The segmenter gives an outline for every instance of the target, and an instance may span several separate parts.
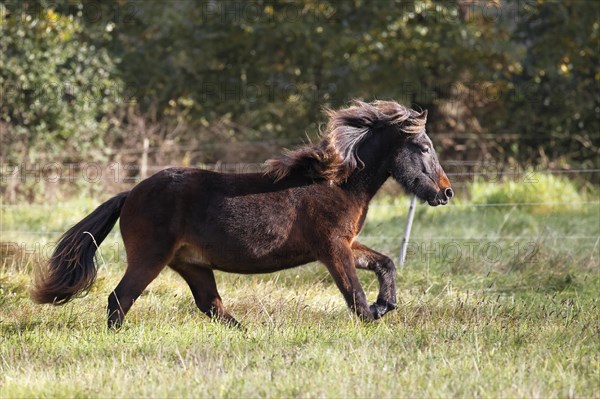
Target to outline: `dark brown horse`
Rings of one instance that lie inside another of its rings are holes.
[[[94,253],[119,218],[128,264],[125,275],[108,299],[108,325],[119,328],[131,306],[146,287],[167,265],[180,274],[189,285],[198,308],[207,315],[231,324],[239,324],[225,309],[217,290],[213,270],[246,274],[271,272],[294,267],[317,260],[326,266],[351,309],[363,320],[377,319],[396,307],[395,267],[391,259],[363,245],[356,240],[365,220],[370,200],[390,175],[409,191],[433,206],[447,203],[453,194],[449,181],[440,165],[425,128],[427,112],[417,112],[391,101],[355,102],[349,108],[329,112],[329,124],[320,141],[286,153],[281,157],[267,161],[265,173],[224,174],[193,168],[172,168],[161,171],[141,182],[130,191],[118,194],[104,203],[63,235],[49,262],[48,270],[38,277],[32,293],[34,300],[40,303],[62,304],[89,289],[95,278]],[[356,268],[372,270],[378,277],[380,289],[376,302],[370,306],[357,277]]]

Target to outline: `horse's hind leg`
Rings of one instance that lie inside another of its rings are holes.
[[[181,275],[188,284],[190,288],[197,306],[200,310],[208,316],[229,325],[240,327],[240,323],[232,316],[228,313],[223,304],[217,288],[213,270],[196,264],[179,261],[173,261],[169,266]]]
[[[352,250],[357,268],[372,270],[377,276],[379,281],[380,289],[377,300],[370,308],[373,315],[376,319],[380,318],[387,312],[396,308],[396,271],[394,263],[390,258],[367,247],[360,243],[355,241],[352,245]]]
[[[128,262],[128,266],[125,274],[113,292],[109,295],[107,311],[108,313],[108,327],[117,329],[121,327],[123,321],[125,316],[135,301],[143,291],[158,275],[165,265],[164,259],[148,259],[142,262],[136,260]]]
[[[125,274],[113,292],[108,296],[108,328],[120,328],[125,316],[135,301],[143,291],[159,274],[173,256],[174,239],[164,234],[160,236],[156,234],[152,237],[142,237],[142,234],[135,231],[126,235],[122,229],[127,256],[128,265]],[[134,239],[132,234],[137,234]]]

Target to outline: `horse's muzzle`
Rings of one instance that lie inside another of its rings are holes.
[[[433,199],[427,201],[431,207],[432,206],[444,205],[448,204],[449,200],[454,196],[454,194],[453,190],[449,187],[438,192]]]

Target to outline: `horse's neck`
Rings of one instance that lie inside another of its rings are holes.
[[[378,191],[388,178],[390,174],[384,165],[375,163],[368,164],[365,164],[364,168],[356,171],[350,175],[343,187],[351,194],[359,197],[368,203]]]

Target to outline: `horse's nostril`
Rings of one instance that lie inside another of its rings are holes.
[[[454,193],[452,189],[450,188],[446,188],[444,191],[444,193],[448,199],[452,198],[454,195]]]

